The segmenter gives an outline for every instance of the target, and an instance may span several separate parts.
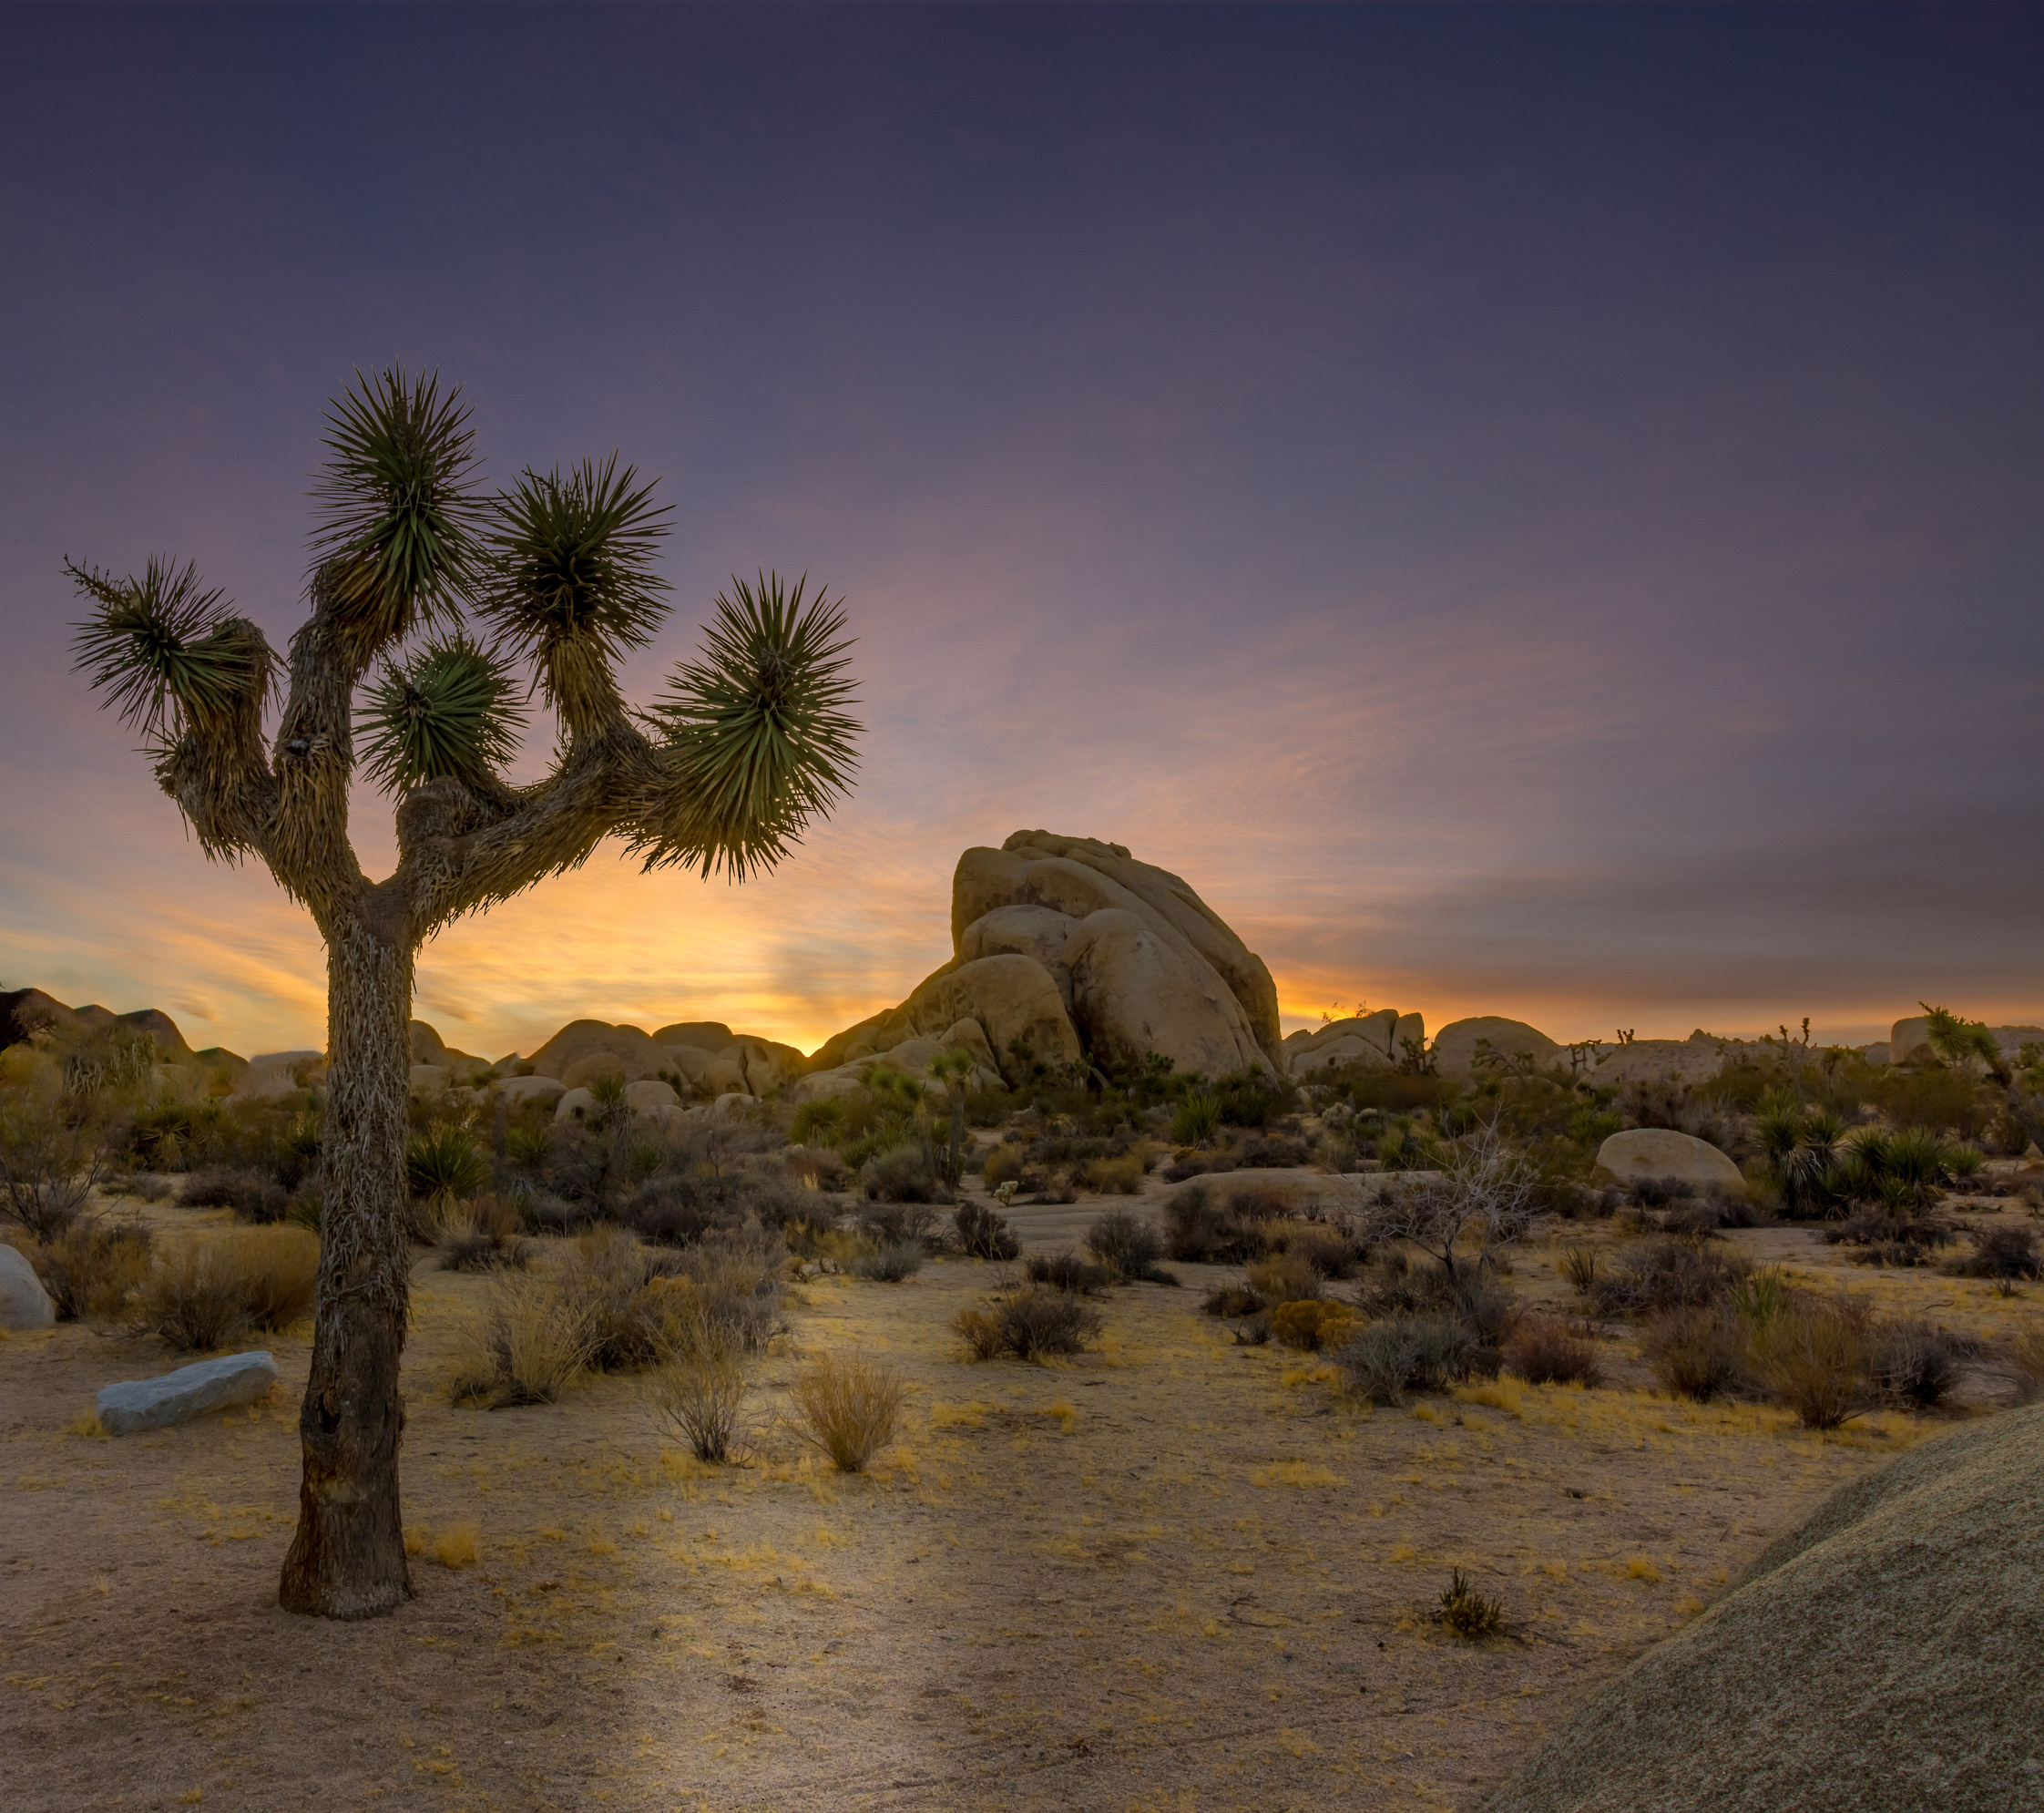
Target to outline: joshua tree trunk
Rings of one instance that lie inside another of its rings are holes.
[[[321,1265],[313,1357],[301,1418],[303,1464],[298,1526],[282,1571],[279,1602],[289,1611],[347,1619],[386,1613],[412,1594],[402,1528],[397,1455],[405,1419],[398,1373],[405,1329],[410,1261],[404,1231],[407,1034],[414,968],[409,941],[352,914],[329,930],[329,1050]]]

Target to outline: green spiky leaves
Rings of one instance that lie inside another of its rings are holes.
[[[363,379],[330,405],[326,459],[314,489],[319,521],[312,543],[316,563],[329,568],[335,601],[341,606],[356,658],[363,663],[424,621],[452,614],[476,566],[476,532],[485,504],[470,487],[477,456],[458,387],[441,398],[436,376],[408,379],[400,366]]]
[[[451,777],[475,790],[496,783],[496,771],[516,753],[525,716],[511,702],[514,681],[506,662],[461,634],[431,641],[403,665],[386,663],[357,709],[357,724],[364,743],[368,775],[387,792],[403,793],[437,778]]]
[[[680,667],[647,720],[659,743],[671,789],[635,845],[652,867],[673,862],[700,867],[706,877],[721,865],[734,880],[776,865],[806,823],[848,794],[856,763],[853,743],[862,727],[844,709],[853,699],[843,609],[819,593],[804,605],[805,579],[786,589],[777,576],[761,575],[757,589],[733,578],[734,599],[720,593],[701,661]]]
[[[523,472],[515,488],[496,500],[497,526],[489,538],[493,579],[479,609],[506,640],[535,661],[547,702],[577,732],[620,711],[611,670],[619,657],[648,643],[666,613],[666,583],[652,568],[670,509],[651,504],[651,485],[637,486],[635,467],[618,468],[615,454],[600,466],[586,460],[567,474]]]
[[[273,655],[258,630],[223,608],[219,589],[205,589],[192,563],[175,570],[168,562],[151,558],[141,579],[121,579],[66,560],[64,567],[79,591],[97,600],[97,610],[75,628],[73,671],[81,671],[123,719],[153,741],[187,729],[202,734],[220,727],[260,701],[269,683]]]

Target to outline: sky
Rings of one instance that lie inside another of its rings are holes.
[[[2044,15],[2033,8],[1720,7],[8,7],[0,67],[0,986],[172,1013],[193,1041],[255,1052],[324,1042],[324,962],[315,931],[261,869],[209,866],[120,725],[69,671],[66,555],[129,571],[157,552],[191,559],[281,647],[300,618],[322,411],[357,372],[399,362],[462,386],[493,483],[618,448],[673,506],[671,620],[624,679],[648,702],[734,572],[805,573],[846,600],[866,729],[857,792],[774,876],[741,886],[635,869],[616,847],[424,947],[414,1009],[462,1050],[528,1052],[565,1019],[716,1019],[805,1047],[899,998],[949,955],[949,876],[961,851],[1032,827],[1115,841],[1185,877],[1271,966],[1288,1029],[1355,1005],[1527,1019],[1559,1038],[1756,1031],[1809,1016],[1820,1037],[1873,1040],[1925,998],[1997,1022],[2044,1019]],[[390,802],[359,789],[352,822],[365,866],[388,871]],[[540,722],[516,773],[537,779],[552,750]]]

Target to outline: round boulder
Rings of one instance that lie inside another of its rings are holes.
[[[1626,1185],[1651,1180],[1666,1180],[1707,1191],[1740,1192],[1745,1179],[1733,1161],[1718,1148],[1701,1139],[1670,1129],[1642,1128],[1621,1132],[1607,1138],[1599,1148],[1596,1163]]]
[[[555,1102],[567,1092],[566,1085],[553,1078],[536,1075],[506,1077],[495,1085],[495,1092],[516,1107],[531,1100],[547,1103]]]
[[[0,1242],[0,1329],[25,1330],[51,1326],[56,1319],[54,1306],[45,1288],[26,1256],[13,1245]]]
[[[1443,1076],[1466,1076],[1477,1072],[1479,1055],[1510,1068],[1529,1059],[1536,1068],[1545,1068],[1562,1050],[1551,1038],[1528,1024],[1502,1017],[1486,1016],[1460,1019],[1443,1027],[1433,1043],[1436,1070]]]
[[[1485,1806],[1487,1813],[1639,1813],[1641,1809],[1712,1808],[1712,1813],[1886,1813],[2036,1807],[2044,1795],[2044,1564],[2036,1509],[2044,1497],[2044,1405],[2005,1412],[1930,1439],[1877,1472],[1841,1488],[1763,1552],[1736,1590],[1587,1700]]]

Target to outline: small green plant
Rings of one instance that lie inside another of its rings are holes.
[[[1588,1297],[1595,1291],[1599,1279],[1597,1255],[1593,1251],[1584,1248],[1569,1248],[1564,1255],[1563,1271],[1577,1296]]]
[[[1211,1137],[1222,1122],[1222,1104],[1220,1098],[1209,1090],[1196,1089],[1188,1091],[1172,1113],[1170,1130],[1172,1140],[1180,1145],[1195,1145]]]
[[[1500,1600],[1483,1596],[1458,1567],[1452,1570],[1450,1585],[1441,1593],[1436,1620],[1454,1634],[1471,1640],[1497,1634],[1503,1626],[1503,1609]]]
[[[406,1181],[409,1194],[415,1203],[440,1207],[472,1197],[490,1178],[488,1156],[465,1130],[452,1122],[440,1122],[410,1141],[406,1152]]]

